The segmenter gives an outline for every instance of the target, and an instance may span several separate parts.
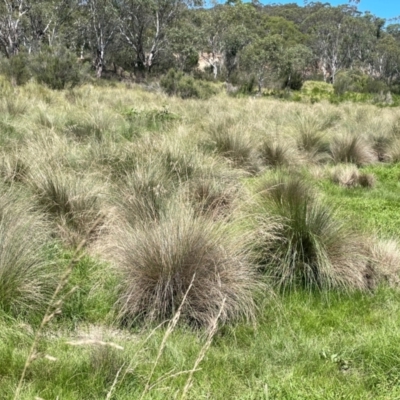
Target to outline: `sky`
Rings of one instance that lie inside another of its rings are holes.
[[[363,12],[368,11],[377,16],[383,18],[388,19],[400,16],[400,0],[361,0],[357,6],[359,11]],[[296,3],[300,5],[305,3],[301,0],[259,0],[263,4],[272,4],[274,3],[279,4]],[[323,3],[327,2],[334,6],[342,4],[349,4],[347,0],[318,0]]]

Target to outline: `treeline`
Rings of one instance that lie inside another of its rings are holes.
[[[151,76],[161,76],[171,69],[176,71],[168,83],[169,87],[179,85],[173,80],[186,78],[185,73],[197,78],[226,81],[244,91],[266,87],[299,89],[305,79],[314,79],[334,83],[337,91],[386,92],[400,93],[400,23],[386,24],[385,20],[368,13],[359,12],[356,6],[347,4],[333,7],[328,3],[313,2],[301,7],[294,3],[286,5],[263,5],[255,0],[251,3],[243,3],[238,0],[207,7],[199,0],[6,0],[0,3],[0,71],[19,85],[32,77],[57,89],[78,83],[83,73],[91,70],[99,78],[115,73],[129,75],[138,80]]]

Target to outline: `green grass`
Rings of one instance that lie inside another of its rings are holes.
[[[262,307],[262,315],[256,328],[244,324],[224,327],[219,332],[198,371],[189,398],[286,399],[393,399],[399,397],[398,376],[400,371],[397,344],[400,339],[400,294],[392,290],[381,288],[371,296],[357,293],[350,296],[331,295],[327,298],[315,293],[298,291],[269,302]],[[125,348],[120,350],[93,345],[73,346],[66,343],[71,332],[66,332],[64,337],[45,336],[39,350],[45,355],[56,356],[56,361],[40,358],[34,362],[27,377],[23,400],[34,397],[71,399],[82,398],[93,399],[104,398],[116,373],[123,363],[132,363],[133,368],[117,387],[114,399],[138,398],[143,391],[164,333],[161,329],[142,347],[144,336],[125,331],[115,331],[112,341]],[[20,372],[30,341],[29,329],[19,321],[11,321],[3,316],[0,320],[0,357],[1,375],[0,398],[9,398]],[[171,336],[154,374],[152,384],[164,376],[191,369],[205,339],[183,328],[178,328]],[[171,398],[175,392],[181,391],[187,378],[186,373],[172,378],[167,378],[155,386],[145,399]]]
[[[375,187],[371,189],[367,188],[343,188],[333,184],[327,180],[320,181],[318,184],[325,194],[326,198],[333,203],[340,206],[340,211],[344,217],[352,216],[352,222],[359,228],[368,231],[373,230],[378,232],[387,237],[400,235],[400,164],[389,164],[385,165],[379,165],[369,166],[362,169],[363,172],[375,174],[377,182]]]
[[[257,308],[253,318],[234,322],[221,317],[218,331],[210,338],[207,329],[189,325],[187,315],[194,310],[183,310],[178,326],[171,328],[167,321],[157,327],[146,318],[134,320],[128,330],[118,319],[118,289],[128,282],[115,273],[121,249],[131,254],[126,267],[138,266],[138,255],[148,267],[172,265],[183,258],[171,280],[166,270],[166,289],[171,289],[170,281],[178,284],[169,292],[176,303],[161,319],[172,317],[189,282],[178,275],[188,272],[186,266],[207,261],[203,280],[195,288],[215,301],[217,292],[227,286],[232,301],[237,301],[238,291],[232,288],[238,276],[226,274],[226,268],[232,268],[229,256],[240,252],[244,243],[241,237],[251,226],[255,187],[263,176],[274,175],[276,165],[290,165],[283,173],[291,175],[300,173],[327,204],[339,207],[337,213],[366,235],[398,238],[400,233],[400,164],[374,163],[359,170],[376,177],[376,185],[370,188],[342,188],[330,181],[328,173],[332,164],[328,157],[309,157],[343,135],[361,136],[369,150],[378,139],[391,140],[399,133],[397,127],[400,115],[395,108],[379,108],[369,104],[344,103],[332,105],[329,102],[331,85],[306,85],[300,102],[279,101],[268,98],[231,98],[220,92],[209,101],[185,100],[135,88],[87,85],[58,93],[32,82],[15,90],[10,84],[1,103],[4,114],[0,121],[2,152],[0,156],[0,177],[5,183],[22,224],[34,217],[47,222],[39,260],[61,276],[72,265],[71,273],[50,310],[50,317],[35,342],[35,336],[45,311],[31,301],[23,312],[10,312],[9,307],[0,307],[0,399],[13,399],[33,342],[35,358],[28,364],[19,399],[180,399],[192,368],[203,354],[201,350],[210,345],[193,376],[193,384],[185,399],[400,399],[400,356],[397,354],[400,333],[400,290],[379,285],[373,291],[355,292],[301,290],[296,284],[292,290],[275,293],[270,288],[251,298]],[[34,244],[42,234],[38,228],[24,231],[16,240],[10,239],[9,250],[22,238],[35,255],[39,247]],[[390,266],[381,273],[396,271],[399,257],[393,240],[384,256]],[[177,218],[187,208],[194,221],[203,221],[196,229]],[[265,226],[248,234],[270,235],[270,213],[265,209]],[[232,237],[232,248],[223,245],[231,236],[211,236],[215,229],[225,226]],[[117,246],[103,259],[98,250],[102,243],[111,244],[111,238]],[[210,302],[210,326],[219,309],[221,301]],[[168,201],[179,201],[165,224]],[[103,217],[94,231],[90,230],[98,215]],[[15,307],[15,293],[11,290],[9,300]],[[137,283],[135,268],[128,278]],[[302,143],[296,141],[303,130],[306,134]],[[19,282],[33,281],[24,273]],[[150,257],[159,248],[160,260]],[[204,252],[192,252],[206,243]],[[194,300],[198,313],[205,309]],[[40,171],[50,169],[42,181]],[[380,159],[395,160],[392,153]],[[84,247],[79,246],[81,239],[88,239]],[[123,232],[116,242],[115,231]],[[267,143],[263,159],[262,144]],[[45,279],[35,273],[33,279]],[[123,229],[128,222],[132,229]]]

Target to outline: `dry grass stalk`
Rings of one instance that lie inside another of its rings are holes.
[[[150,383],[154,373],[156,367],[163,352],[167,341],[169,337],[175,328],[179,320],[182,310],[183,306],[186,301],[188,294],[192,288],[195,278],[195,274],[193,274],[191,281],[187,290],[183,297],[182,301],[177,311],[171,320],[168,325],[165,333],[162,340],[157,356],[152,368],[151,372],[146,383],[145,388],[141,395],[140,399],[143,399],[145,395],[150,389]]]
[[[212,342],[212,340],[217,330],[219,318],[221,317],[225,305],[226,299],[225,297],[222,301],[221,306],[218,313],[213,320],[209,330],[207,338],[205,343],[201,349],[192,369],[190,372],[186,383],[181,396],[181,400],[185,398],[192,384],[194,372],[198,370],[199,365],[203,359]]]

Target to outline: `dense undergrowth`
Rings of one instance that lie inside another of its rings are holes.
[[[399,336],[399,278],[400,262],[398,206],[400,191],[400,113],[397,109],[352,103],[343,104],[286,102],[265,98],[231,98],[221,93],[207,100],[184,100],[121,85],[100,88],[89,85],[57,92],[31,82],[16,89],[1,79],[0,102],[1,159],[0,164],[0,398],[120,399],[143,398],[334,399],[338,398],[383,399],[399,397],[397,343]]]

